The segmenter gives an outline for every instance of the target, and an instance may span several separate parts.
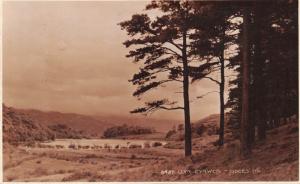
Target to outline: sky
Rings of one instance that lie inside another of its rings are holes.
[[[129,111],[140,106],[147,100],[166,98],[182,103],[182,94],[176,92],[180,91],[180,86],[173,86],[156,89],[143,96],[140,100],[131,95],[137,87],[128,82],[139,67],[131,59],[124,56],[130,51],[121,44],[129,38],[125,31],[121,30],[117,24],[122,21],[130,19],[134,13],[145,13],[144,8],[147,3],[142,1],[112,2],[114,1],[98,2],[11,2],[5,1],[3,7],[3,100],[6,105],[18,108],[52,111],[69,112],[91,115],[106,115],[131,116]],[[217,93],[212,93],[198,101],[193,99],[208,92],[218,90],[218,86],[209,80],[194,83],[190,88],[191,102],[191,120],[198,120],[208,115],[219,112],[219,98]],[[183,111],[160,111],[150,115],[155,118],[183,120]]]

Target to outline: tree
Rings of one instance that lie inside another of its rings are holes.
[[[232,20],[236,8],[235,5],[228,2],[203,2],[199,1],[193,3],[196,10],[197,18],[199,19],[196,25],[196,31],[193,35],[194,42],[193,43],[193,49],[194,54],[199,56],[204,59],[211,60],[210,64],[211,63],[215,63],[214,70],[215,71],[220,73],[220,79],[215,79],[209,76],[193,76],[193,80],[202,79],[204,78],[209,79],[215,83],[219,86],[220,112],[219,144],[221,147],[224,143],[224,135],[225,113],[224,89],[225,87],[225,61],[233,58],[236,55],[232,53],[226,54],[226,50],[232,50],[230,47],[236,44],[237,34],[239,34],[234,32],[238,29],[239,24],[233,21]]]
[[[266,94],[264,85],[265,83],[265,78],[263,69],[265,68],[264,59],[262,53],[262,43],[263,35],[262,30],[266,30],[263,23],[261,18],[265,16],[264,9],[267,8],[267,4],[263,3],[255,2],[254,6],[253,15],[253,26],[255,29],[253,34],[253,39],[254,51],[252,63],[253,63],[253,100],[253,119],[252,117],[253,124],[256,122],[258,129],[258,137],[260,141],[266,138],[266,118],[265,113],[266,109],[264,104],[266,103],[265,98]],[[252,140],[255,141],[255,130],[253,130]]]
[[[297,81],[291,79],[291,75],[296,78],[298,72],[296,68],[297,64],[297,42],[296,44],[297,36],[296,30],[297,24],[297,9],[294,7],[297,6],[297,1],[272,1],[267,2],[254,2],[252,13],[252,23],[255,29],[251,35],[253,52],[252,51],[251,82],[252,103],[253,122],[256,122],[258,137],[259,140],[264,140],[266,137],[266,129],[278,126],[282,123],[282,119],[286,122],[288,117],[289,117],[293,114],[297,114],[297,103],[292,103],[291,96],[298,97],[291,91],[297,91]],[[255,134],[253,130],[253,139]]]
[[[297,44],[297,6],[298,2],[293,0],[289,1],[256,1],[243,3],[242,14],[244,20],[242,32],[242,40],[238,43],[241,49],[240,56],[243,56],[241,66],[230,63],[235,69],[238,75],[236,79],[230,81],[230,84],[235,86],[230,89],[228,105],[231,109],[231,120],[234,120],[235,127],[240,128],[241,144],[241,151],[244,156],[251,153],[251,146],[254,142],[256,138],[255,125],[258,131],[257,134],[259,140],[265,140],[267,128],[279,127],[282,122],[282,118],[286,122],[288,117],[292,115],[298,114],[298,104],[296,100],[291,100],[291,98],[297,99],[296,90],[298,93],[298,86],[297,77],[298,71]],[[241,125],[238,124],[241,117]],[[249,29],[250,27],[255,29]]]
[[[243,33],[242,44],[242,54],[243,58],[242,67],[242,82],[242,104],[241,125],[241,153],[243,157],[247,157],[251,152],[250,131],[249,132],[251,125],[250,126],[249,115],[249,77],[250,79],[249,70],[250,56],[249,39],[249,35],[248,30],[249,32],[250,14],[249,7],[245,5],[242,9],[243,15],[243,30],[242,35]]]
[[[298,99],[298,84],[297,80],[298,72],[298,53],[296,48],[298,48],[298,38],[297,29],[298,15],[297,10],[298,2],[294,0],[290,1],[275,1],[269,5],[270,9],[266,12],[266,16],[261,20],[268,26],[264,30],[263,34],[266,39],[264,42],[263,47],[265,60],[264,65],[266,82],[266,90],[269,92],[266,98],[268,105],[267,111],[269,115],[268,120],[268,127],[270,128],[280,125],[280,119],[285,119],[294,114],[298,114],[298,100],[291,100],[291,98]]]
[[[126,30],[131,39],[124,42],[125,47],[136,46],[133,50],[129,51],[127,57],[134,58],[134,62],[138,62],[143,65],[139,73],[135,74],[130,81],[135,85],[139,85],[133,96],[139,96],[148,91],[167,83],[174,82],[179,82],[183,89],[183,106],[176,106],[177,102],[166,99],[162,99],[145,103],[145,107],[140,107],[130,112],[135,113],[146,113],[153,112],[160,109],[167,110],[184,110],[185,134],[185,156],[190,156],[192,153],[191,130],[189,95],[189,78],[192,73],[199,73],[203,76],[208,75],[210,68],[210,64],[200,66],[198,62],[194,63],[191,53],[191,48],[189,34],[194,31],[193,24],[193,16],[192,9],[188,1],[152,1],[146,8],[146,10],[158,9],[163,14],[152,21],[147,14],[137,14],[132,16],[131,20],[122,22],[120,24],[122,30]],[[198,65],[195,69],[191,64]]]

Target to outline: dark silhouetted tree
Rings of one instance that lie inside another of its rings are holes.
[[[247,157],[251,152],[251,148],[250,135],[251,134],[250,127],[251,127],[249,119],[249,91],[250,75],[249,71],[250,61],[250,51],[249,36],[250,14],[249,6],[245,5],[242,9],[243,23],[242,36],[243,34],[241,45],[243,59],[242,62],[242,104],[241,125],[241,153],[243,157]]]
[[[259,140],[264,140],[266,137],[266,130],[278,126],[293,115],[298,115],[298,101],[292,99],[298,99],[298,83],[297,79],[298,73],[298,37],[297,30],[298,14],[297,10],[298,2],[294,0],[288,1],[277,0],[279,1],[254,1],[243,3],[243,5],[248,4],[246,11],[242,15],[244,20],[242,32],[242,38],[238,44],[241,50],[239,56],[242,64],[231,62],[230,65],[236,70],[237,78],[230,81],[231,87],[229,94],[229,98],[227,105],[231,110],[230,119],[232,125],[240,130],[239,133],[241,137],[241,149],[244,154],[250,153],[251,146],[256,139],[256,135]]]
[[[197,55],[204,59],[211,60],[210,64],[214,62],[213,71],[219,72],[220,79],[216,79],[209,76],[200,76],[200,80],[204,78],[209,79],[215,83],[219,86],[220,111],[219,136],[219,144],[221,147],[224,143],[224,135],[225,113],[225,103],[224,99],[225,83],[225,62],[231,59],[236,56],[235,49],[232,48],[236,43],[238,32],[235,31],[238,29],[239,23],[238,21],[233,21],[234,16],[237,8],[234,3],[227,2],[196,1],[194,4],[196,16],[195,17],[199,20],[195,22],[196,30],[192,37],[194,41],[192,42],[193,48],[193,52],[197,57]],[[193,76],[193,81],[198,80],[198,75]],[[231,51],[229,52],[226,55],[226,51]]]
[[[194,62],[191,53],[191,48],[189,35],[194,31],[193,22],[194,19],[192,9],[188,1],[152,1],[145,9],[150,10],[155,9],[160,11],[162,15],[152,19],[146,14],[137,14],[132,16],[131,20],[120,23],[121,28],[127,32],[131,39],[124,42],[125,47],[135,46],[126,57],[134,58],[134,62],[138,62],[142,64],[142,68],[140,68],[140,72],[134,75],[130,81],[135,85],[139,85],[133,96],[139,96],[148,91],[170,82],[179,82],[183,89],[183,106],[176,106],[177,102],[171,101],[167,98],[145,103],[145,107],[138,108],[132,111],[132,113],[146,113],[153,112],[160,109],[167,110],[184,110],[185,134],[185,156],[190,156],[192,153],[191,130],[190,113],[189,90],[190,76],[196,73],[204,76],[208,74],[210,69],[211,64],[207,63],[203,65],[198,61]]]

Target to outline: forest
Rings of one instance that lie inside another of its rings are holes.
[[[190,110],[191,112],[189,92],[190,85],[197,85],[197,81],[208,79],[218,86],[220,117],[218,146],[222,147],[225,141],[224,136],[225,115],[229,117],[228,127],[240,141],[240,156],[246,158],[251,156],[252,147],[258,142],[263,142],[266,138],[266,131],[279,126],[289,121],[292,116],[298,116],[298,1],[294,0],[258,1],[169,1],[161,0],[148,3],[143,14],[134,14],[130,20],[119,23],[120,28],[128,33],[128,39],[122,43],[129,51],[126,57],[131,58],[133,62],[137,64],[137,71],[129,82],[136,86],[136,90],[133,95],[140,99],[145,93],[170,83],[176,83],[182,87],[182,104],[171,99],[163,98],[152,101],[146,101],[144,106],[134,109],[130,113],[137,113],[150,114],[158,110],[182,110],[184,114],[184,143],[185,157],[192,156],[192,136]],[[225,84],[229,84],[229,92],[228,101],[224,100]],[[160,16],[152,17],[146,12],[158,11]],[[228,73],[235,77],[227,76]],[[205,98],[205,95],[198,98]]]

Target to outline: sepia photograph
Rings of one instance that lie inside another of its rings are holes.
[[[2,1],[2,170],[3,182],[207,182],[299,182],[299,123],[298,0],[242,0],[198,1],[186,0],[100,1],[41,1]]]

